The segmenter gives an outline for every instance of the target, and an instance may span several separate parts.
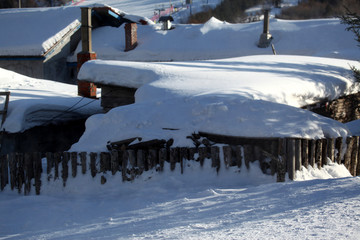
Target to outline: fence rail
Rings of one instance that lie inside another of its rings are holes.
[[[122,174],[123,181],[131,181],[144,172],[154,168],[158,171],[163,171],[165,161],[170,163],[170,170],[174,171],[177,167],[183,174],[185,160],[194,160],[203,165],[204,161],[211,161],[211,165],[218,171],[222,167],[226,168],[233,167],[244,167],[249,168],[250,162],[259,161],[262,171],[266,174],[277,175],[277,181],[284,181],[287,173],[290,180],[294,180],[296,171],[301,169],[301,166],[307,167],[309,166],[321,168],[330,161],[343,164],[353,176],[360,176],[360,165],[359,136],[344,139],[340,138],[332,139],[319,139],[315,140],[309,139],[284,138],[274,139],[258,139],[251,141],[247,139],[240,140],[243,144],[214,146],[187,148],[183,147],[175,148],[160,148],[126,149],[124,145],[121,150],[112,150],[108,152],[94,153],[78,152],[36,153],[12,153],[0,157],[0,187],[2,191],[9,184],[10,188],[26,195],[30,193],[33,186],[36,194],[40,194],[42,175],[47,174],[47,181],[62,180],[64,188],[69,177],[75,178],[78,174],[85,174],[90,173],[93,178],[100,173],[102,185],[107,181],[103,173]]]

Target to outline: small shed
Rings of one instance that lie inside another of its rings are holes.
[[[174,28],[171,23],[171,22],[175,21],[174,20],[172,16],[162,16],[159,18],[159,22],[162,23],[162,29],[165,30],[169,30],[174,29]]]

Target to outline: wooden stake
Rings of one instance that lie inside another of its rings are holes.
[[[78,156],[77,152],[72,152],[71,155],[71,165],[72,173],[72,177],[75,178],[77,174],[77,154]]]
[[[302,154],[301,153],[302,161],[302,165],[306,168],[308,168],[309,162],[309,140],[307,139],[303,139],[301,140]]]
[[[86,152],[82,152],[78,155],[80,155],[81,166],[82,174],[86,174],[87,166],[87,162],[86,164],[87,158],[87,154]]]
[[[34,170],[35,183],[35,187],[36,195],[38,195],[40,194],[41,184],[42,164],[42,161],[41,154],[37,152],[33,154]]]
[[[68,177],[68,165],[69,159],[70,157],[68,152],[64,152],[63,154],[62,161],[62,172],[61,176],[63,180],[63,184],[64,188],[66,186],[66,182]]]
[[[288,175],[290,180],[294,180],[295,178],[295,163],[296,159],[295,154],[295,139],[288,138],[287,141],[287,169]]]
[[[90,166],[91,176],[94,177],[96,176],[97,172],[96,165],[97,153],[90,153]]]
[[[232,160],[232,150],[230,146],[223,146],[224,161],[224,165],[226,169],[228,169]]]

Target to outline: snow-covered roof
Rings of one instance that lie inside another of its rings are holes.
[[[253,55],[273,54],[271,48],[258,48],[257,44],[263,29],[263,22],[240,24],[230,24],[213,18],[204,24],[184,25],[175,23],[175,28],[170,31],[163,31],[160,24],[148,26],[138,26],[137,30],[138,38],[138,46],[132,51],[124,52],[125,46],[125,32],[123,28],[114,28],[106,27],[93,30],[92,37],[93,49],[97,54],[97,58],[105,60],[142,61],[183,61],[226,58]],[[337,58],[357,60],[359,55],[354,35],[346,30],[346,25],[342,24],[339,19],[295,20],[288,20],[270,19],[270,32],[273,38],[272,44],[274,45],[277,54],[313,56]],[[76,53],[82,50],[79,44]]]
[[[96,146],[96,150],[103,151],[108,141],[117,141],[141,136],[143,141],[155,139],[174,139],[175,146],[192,146],[192,141],[186,137],[199,131],[217,134],[241,137],[283,137],[316,138],[346,136],[352,134],[344,124],[299,108],[299,107],[316,102],[322,99],[333,99],[360,89],[354,81],[349,65],[360,66],[356,61],[314,57],[275,55],[260,55],[244,57],[204,61],[157,63],[150,63],[94,60],[85,64],[80,72],[80,79],[97,79],[94,81],[104,84],[134,87],[139,87],[135,95],[135,104],[115,108],[106,114],[93,116],[88,119],[85,132],[78,143],[73,145],[72,150],[77,151],[87,150],[87,146]]]
[[[80,8],[76,7],[58,7],[54,8],[35,8],[13,9],[0,9],[0,27],[2,34],[0,41],[0,56],[39,56],[43,55],[69,32],[80,27],[81,24],[79,20],[80,16]]]

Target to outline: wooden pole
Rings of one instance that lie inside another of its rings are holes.
[[[232,158],[232,151],[230,146],[223,146],[224,161],[224,165],[226,169],[228,169],[230,165]]]
[[[308,168],[309,162],[309,140],[307,139],[302,139],[301,142],[302,151],[301,155],[302,161],[302,165],[306,168]]]
[[[219,151],[219,147],[211,147],[211,153],[212,167],[216,168],[217,173],[219,172],[220,166],[220,160]]]
[[[68,164],[70,157],[68,152],[64,152],[62,158],[62,172],[61,176],[63,180],[63,184],[64,188],[66,186],[66,182],[68,177]]]
[[[351,176],[356,176],[357,170],[358,157],[359,141],[359,136],[353,136],[354,140],[352,152],[350,166],[349,172],[353,175]]]
[[[41,184],[42,164],[41,153],[35,152],[37,153],[33,153],[34,168],[35,186],[36,195],[38,195],[40,194]]]
[[[321,139],[317,139],[315,142],[316,146],[315,153],[315,163],[319,169],[321,168],[322,164],[322,149],[323,151],[322,146],[322,141]]]
[[[28,195],[30,193],[31,189],[32,182],[31,181],[34,177],[34,168],[33,159],[30,153],[25,153],[24,157],[25,169],[25,184],[24,195]],[[49,177],[48,178],[49,180]]]
[[[295,178],[295,163],[296,159],[295,154],[295,139],[289,138],[287,140],[286,146],[287,144],[287,169],[288,175],[290,180],[294,180]]]
[[[301,147],[302,147],[301,143],[301,139],[295,139],[295,170],[297,171],[301,170],[302,162],[302,157],[301,155],[302,151]]]
[[[339,164],[343,163],[342,162],[342,151],[343,143],[343,139],[342,137],[338,137],[337,139],[336,137],[335,143],[335,147],[337,151],[337,153],[335,157],[335,161]]]
[[[236,164],[238,168],[241,168],[242,166],[242,161],[243,159],[242,148],[243,150],[242,146],[236,146],[235,148],[235,152]],[[232,161],[231,159],[230,164],[231,162],[230,166],[233,166]]]
[[[94,177],[95,177],[97,173],[96,164],[97,157],[97,153],[90,153],[90,166],[91,176]]]
[[[346,140],[347,147],[344,158],[344,166],[349,170],[350,170],[350,166],[352,151],[353,146],[354,142],[354,138],[350,137],[349,136]]]
[[[166,161],[167,155],[167,149],[165,148],[161,148],[159,151],[159,161],[160,171],[163,171],[164,167],[164,162]]]
[[[329,139],[328,140],[328,147],[327,154],[329,159],[333,162],[335,161],[335,139],[331,138]]]
[[[111,153],[111,157],[110,155],[111,161],[111,169],[112,175],[115,175],[118,170],[119,172],[119,165],[120,167],[119,158],[119,154],[117,150],[112,150]]]
[[[77,174],[77,154],[78,156],[77,152],[71,152],[71,165],[72,173],[72,177],[75,178]]]
[[[86,152],[82,152],[78,155],[80,155],[81,166],[82,174],[86,174],[87,166],[87,154]]]

